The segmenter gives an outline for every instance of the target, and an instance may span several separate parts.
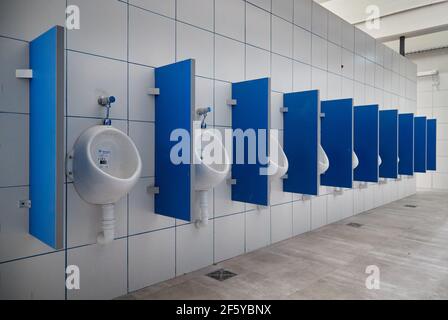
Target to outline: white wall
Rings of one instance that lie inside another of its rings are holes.
[[[443,49],[425,53],[411,55],[410,59],[418,65],[418,71],[422,71],[439,70],[439,77],[431,77],[419,78],[417,86],[418,90],[418,114],[437,119],[438,120],[437,143],[437,171],[425,174],[417,174],[417,187],[423,189],[448,189],[448,49]]]
[[[14,78],[14,69],[28,67],[27,42],[54,24],[64,24],[65,0],[5,0],[0,2],[0,59],[2,88],[0,102],[0,298],[112,298],[126,293],[297,235],[415,193],[415,180],[390,181],[384,185],[371,185],[366,189],[345,190],[342,196],[334,196],[329,188],[322,188],[322,196],[303,201],[300,196],[282,192],[280,180],[274,182],[271,197],[272,207],[262,208],[230,201],[230,187],[223,182],[210,195],[213,211],[212,221],[207,228],[198,230],[194,225],[153,214],[153,199],[145,191],[154,179],[154,100],[145,93],[153,82],[153,68],[187,58],[197,58],[197,105],[215,105],[215,111],[208,124],[220,128],[230,127],[230,110],[224,103],[230,96],[230,82],[272,76],[272,127],[282,130],[281,109],[283,92],[320,89],[322,99],[354,98],[357,105],[377,103],[384,109],[400,108],[401,112],[414,112],[416,108],[416,66],[309,0],[235,0],[176,0],[143,0],[129,0],[130,4],[116,0],[69,0],[81,8],[81,30],[67,32],[67,62],[66,149],[70,150],[81,131],[99,122],[103,112],[95,103],[100,94],[115,95],[118,101],[112,109],[113,124],[134,139],[142,155],[144,166],[141,181],[117,206],[117,239],[108,246],[95,245],[100,216],[99,209],[82,202],[70,182],[66,187],[66,249],[55,252],[27,234],[28,226],[27,210],[17,208],[17,201],[28,197],[28,109],[27,84]],[[81,291],[64,290],[64,267],[76,263],[81,269]]]

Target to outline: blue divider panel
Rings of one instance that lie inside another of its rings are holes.
[[[399,174],[412,176],[414,173],[414,114],[400,114],[399,117]]]
[[[435,119],[429,119],[431,120],[427,120],[427,170],[429,170],[433,171],[437,170],[436,160],[436,156],[437,152],[436,153],[437,137],[437,120]]]
[[[414,171],[420,173],[426,173],[427,167],[427,117],[415,117],[414,153]]]
[[[398,110],[385,110],[380,112],[380,155],[382,160],[382,164],[379,169],[380,177],[385,178],[390,178],[394,179],[398,178]]]
[[[353,145],[353,99],[343,99],[341,100],[321,101],[321,109],[325,116],[322,120],[321,136],[322,146],[328,156],[330,164],[329,170],[321,176],[321,185],[345,188],[352,188],[353,182],[353,167],[352,163]]]
[[[284,107],[288,108],[288,112],[284,113],[284,150],[289,162],[288,178],[284,180],[283,187],[283,191],[288,192],[310,195],[318,195],[319,189],[318,162],[318,146],[320,142],[320,123],[319,119],[320,109],[319,91],[315,90],[311,91],[284,94]]]
[[[193,155],[191,151],[193,126],[195,99],[194,77],[195,73],[195,60],[187,60],[155,69],[155,86],[160,89],[160,95],[155,97],[155,184],[159,189],[159,194],[155,194],[155,213],[186,221],[191,221],[191,216],[194,192],[194,174]],[[173,147],[182,141],[185,148],[177,154],[183,156],[182,162],[172,160],[170,156]],[[182,130],[189,135],[189,142],[175,134],[172,142],[170,136],[176,130]]]
[[[34,40],[30,44],[30,67],[33,71],[33,78],[30,83],[30,192],[31,207],[29,213],[29,233],[51,247],[58,249],[63,248],[64,183],[64,114],[64,29],[58,26],[51,29]]]
[[[256,143],[255,148],[249,148],[248,139],[241,140],[234,137],[233,146],[233,154],[232,179],[236,179],[236,184],[232,186],[232,200],[267,206],[269,203],[269,183],[268,176],[260,174],[260,169],[267,169],[267,161],[266,152],[260,152],[265,155],[259,158],[258,153],[260,145],[264,150],[268,150],[269,123],[270,107],[270,78],[259,79],[232,84],[232,99],[237,100],[237,104],[232,107],[232,127],[236,136],[235,130],[245,132],[254,129],[256,134],[259,130],[264,130],[266,138],[260,142],[258,133],[251,143]],[[238,161],[237,153],[238,143],[244,150],[244,161]],[[248,152],[249,149],[256,149],[255,160],[250,162]]]
[[[378,182],[379,173],[378,164],[379,142],[379,109],[378,105],[371,105],[367,106],[356,106],[354,109],[354,149],[359,159],[359,165],[354,171],[354,181],[371,182]]]

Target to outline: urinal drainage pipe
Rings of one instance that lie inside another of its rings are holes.
[[[208,223],[209,218],[208,201],[208,191],[200,190],[202,191],[198,191],[199,199],[200,217],[201,218],[196,221],[196,226],[206,226]]]
[[[109,243],[113,241],[115,237],[115,224],[114,209],[114,205],[112,204],[108,204],[106,205],[102,205],[102,231],[98,236],[97,241],[101,244],[105,244]]]

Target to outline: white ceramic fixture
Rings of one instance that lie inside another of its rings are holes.
[[[330,164],[329,159],[322,146],[319,143],[318,154],[318,174],[321,175],[328,171]]]
[[[115,225],[114,204],[131,190],[140,177],[142,165],[139,153],[133,141],[121,131],[110,126],[98,125],[90,128],[83,132],[76,141],[73,151],[68,155],[67,168],[68,174],[73,180],[75,188],[82,199],[91,204],[102,206],[102,230],[97,239],[100,244],[110,243],[115,238]]]
[[[221,135],[216,131],[212,129],[199,129],[194,141],[195,185],[195,190],[199,198],[200,215],[196,222],[196,226],[203,226],[207,225],[209,219],[208,198],[208,191],[215,187],[228,177],[230,170],[230,166],[231,162],[230,157],[221,139]],[[213,152],[208,151],[213,150]]]
[[[285,153],[283,149],[278,140],[271,129],[270,134],[270,145],[271,155],[276,155],[269,158],[268,170],[270,181],[283,177],[287,172],[289,168],[289,163]]]
[[[359,165],[359,159],[354,151],[353,152],[352,157],[352,161],[353,169],[356,169]]]

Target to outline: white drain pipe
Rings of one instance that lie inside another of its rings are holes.
[[[114,209],[114,205],[112,204],[108,204],[106,205],[102,205],[102,232],[98,235],[97,239],[98,243],[103,245],[109,243],[113,241],[115,237],[115,224]]]

